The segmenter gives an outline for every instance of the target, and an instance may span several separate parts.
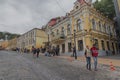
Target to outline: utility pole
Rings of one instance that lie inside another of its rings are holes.
[[[76,48],[76,30],[74,28],[74,41],[75,53],[75,58],[77,61],[77,57]]]

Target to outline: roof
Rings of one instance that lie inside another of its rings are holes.
[[[85,3],[85,0],[77,0],[78,2],[82,4]]]

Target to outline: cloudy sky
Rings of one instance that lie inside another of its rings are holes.
[[[77,0],[0,0],[0,31],[5,31],[9,32],[22,34],[26,32],[27,31],[31,30],[33,28],[41,28],[41,26],[47,23],[50,19],[54,17],[61,16],[65,15],[65,13],[70,11],[71,10],[72,10],[74,3]]]

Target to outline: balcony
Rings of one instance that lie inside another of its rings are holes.
[[[65,37],[64,33],[59,34],[55,35],[52,39],[52,43],[63,43],[61,42],[65,41]]]
[[[93,35],[91,36],[102,38],[106,39],[113,38],[111,39],[116,39],[116,36],[114,35],[111,36],[109,33],[100,31],[98,30],[90,29],[90,30],[88,34]]]

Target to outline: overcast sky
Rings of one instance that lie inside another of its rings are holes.
[[[64,16],[66,12],[70,12],[68,11],[72,10],[74,3],[77,0],[0,0],[0,31],[6,31],[14,33],[22,34],[32,29],[38,27],[36,28],[40,28],[50,20],[51,18],[59,16]]]

